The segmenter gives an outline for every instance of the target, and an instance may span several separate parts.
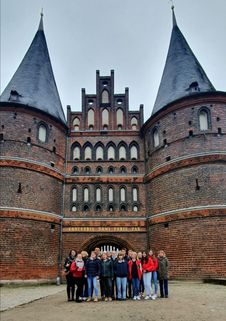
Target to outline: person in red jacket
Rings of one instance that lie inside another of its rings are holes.
[[[76,294],[76,302],[78,302],[79,303],[83,301],[81,300],[83,289],[83,278],[85,269],[84,264],[83,258],[81,253],[80,252],[72,263],[70,269],[70,271],[73,277],[75,283],[77,287]]]
[[[156,256],[155,255],[151,249],[149,252],[149,257],[152,259],[154,267],[153,265],[153,268],[151,282],[151,289],[153,284],[154,288],[154,292],[152,296],[151,294],[151,299],[154,300],[158,297],[158,279],[157,274],[158,264],[158,260]]]
[[[147,255],[148,254],[144,251],[142,254],[142,258],[141,260],[143,275],[144,287],[146,294],[145,299],[151,299],[151,286],[152,272],[154,268],[154,265],[151,257]]]
[[[128,266],[129,280],[132,280],[133,294],[133,300],[140,300],[139,292],[140,282],[140,281],[142,277],[142,269],[140,260],[137,259],[137,253],[135,252],[133,252],[131,256],[131,260],[128,262]]]

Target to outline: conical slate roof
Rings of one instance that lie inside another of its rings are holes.
[[[169,103],[181,98],[202,92],[216,91],[208,78],[180,30],[177,24],[174,12],[174,8],[172,6],[173,22],[173,26],[169,48],[165,65],[161,81],[154,106],[152,114],[154,114]]]
[[[19,104],[27,105],[27,107],[35,108],[44,112],[54,117],[65,124],[66,122],[62,106],[55,81],[48,50],[43,27],[43,18],[41,14],[41,18],[38,30],[23,60],[7,86],[0,97],[0,102],[13,102]]]

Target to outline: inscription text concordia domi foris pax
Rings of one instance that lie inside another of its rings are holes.
[[[139,227],[69,227],[67,228],[63,228],[63,232],[132,232],[130,231],[136,232],[140,232],[143,230]]]

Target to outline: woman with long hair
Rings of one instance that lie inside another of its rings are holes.
[[[67,295],[68,301],[74,301],[75,285],[72,273],[71,274],[70,269],[72,262],[73,262],[75,257],[76,257],[77,253],[75,250],[71,250],[69,253],[68,257],[65,259],[64,264],[64,272],[66,277],[67,287]]]

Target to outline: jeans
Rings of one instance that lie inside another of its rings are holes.
[[[153,271],[152,274],[152,276],[151,285],[155,284],[154,285],[154,294],[157,295],[158,291],[158,284],[157,271]]]
[[[117,298],[120,299],[126,299],[126,291],[127,281],[127,277],[116,277],[117,294]]]
[[[144,286],[146,294],[146,296],[149,296],[151,293],[151,286],[152,272],[145,272],[147,273],[143,273]]]
[[[160,295],[163,299],[163,297],[168,297],[168,279],[163,279],[165,280],[159,280],[160,290]]]
[[[140,283],[139,278],[132,278],[133,295],[133,297],[138,296],[139,296],[139,291]]]
[[[97,277],[95,276],[88,276],[87,281],[88,279],[88,296],[91,297],[92,292],[92,288],[93,286],[94,290],[95,297],[98,297],[97,279]]]

